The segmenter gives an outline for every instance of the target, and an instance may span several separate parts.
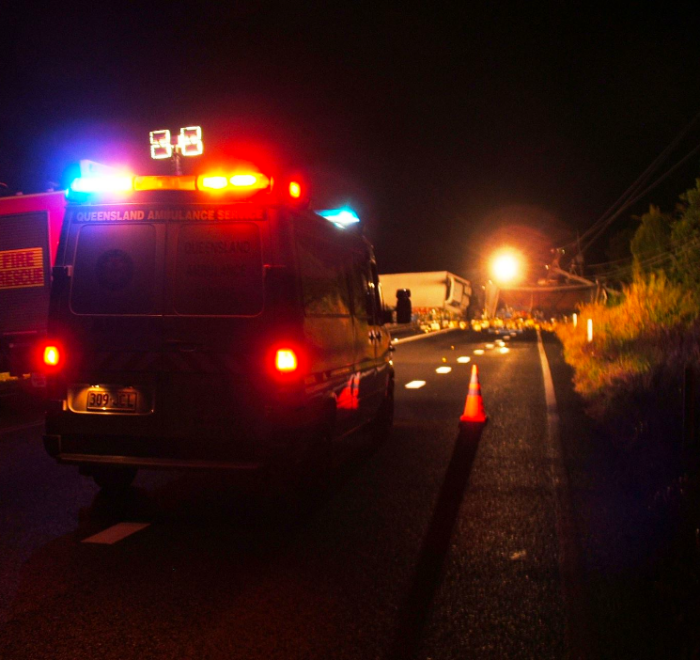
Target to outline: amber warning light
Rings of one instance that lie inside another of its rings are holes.
[[[258,190],[264,190],[270,188],[271,184],[270,178],[259,172],[239,172],[231,174],[213,174],[201,175],[197,177],[197,189],[202,190],[228,192],[238,192],[243,193]]]

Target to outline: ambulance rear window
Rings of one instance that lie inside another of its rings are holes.
[[[174,303],[176,313],[184,315],[251,316],[259,314],[263,307],[263,266],[260,233],[257,224],[246,222],[229,223],[206,223],[186,224],[179,227],[176,252],[176,275]]]
[[[71,294],[71,307],[74,312],[80,314],[120,314],[134,315],[158,313],[155,292],[155,276],[156,232],[152,225],[111,223],[82,226],[78,238]]]

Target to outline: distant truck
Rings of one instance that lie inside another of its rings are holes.
[[[34,348],[46,333],[52,266],[54,262],[66,205],[65,191],[0,197],[0,373],[10,373],[13,377],[34,372]]]
[[[469,281],[447,271],[383,274],[378,277],[385,296],[392,299],[398,290],[409,290],[414,322],[423,327],[428,326],[428,329],[437,329],[466,320],[466,313],[472,293],[471,285]]]

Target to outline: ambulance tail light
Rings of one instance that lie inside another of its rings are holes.
[[[276,351],[275,358],[275,369],[281,374],[290,374],[294,372],[298,369],[298,361],[297,356],[294,350],[290,348],[281,348]]]
[[[56,342],[48,342],[42,345],[40,362],[41,370],[45,373],[54,373],[58,371],[63,367],[65,359],[65,352],[62,346]]]

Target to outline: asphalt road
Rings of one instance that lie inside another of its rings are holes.
[[[393,436],[376,448],[361,434],[338,448],[329,491],[316,501],[269,501],[240,481],[220,475],[141,472],[127,498],[111,502],[74,468],[57,465],[43,453],[39,406],[5,400],[0,417],[0,658],[336,658],[340,659],[642,657],[623,641],[647,622],[627,615],[626,605],[606,610],[611,572],[626,552],[608,551],[605,537],[622,533],[590,507],[602,494],[588,479],[589,464],[579,451],[588,438],[557,343],[546,343],[559,405],[561,437],[552,431],[552,408],[546,405],[541,357],[536,337],[515,337],[487,348],[494,338],[456,331],[398,344],[395,356],[397,375],[396,418]],[[488,422],[480,438],[458,433],[473,363],[477,363]],[[112,543],[95,543],[105,531]],[[414,381],[426,382],[415,390],[405,386]],[[565,479],[573,469],[573,492]],[[613,630],[603,622],[615,616]]]

